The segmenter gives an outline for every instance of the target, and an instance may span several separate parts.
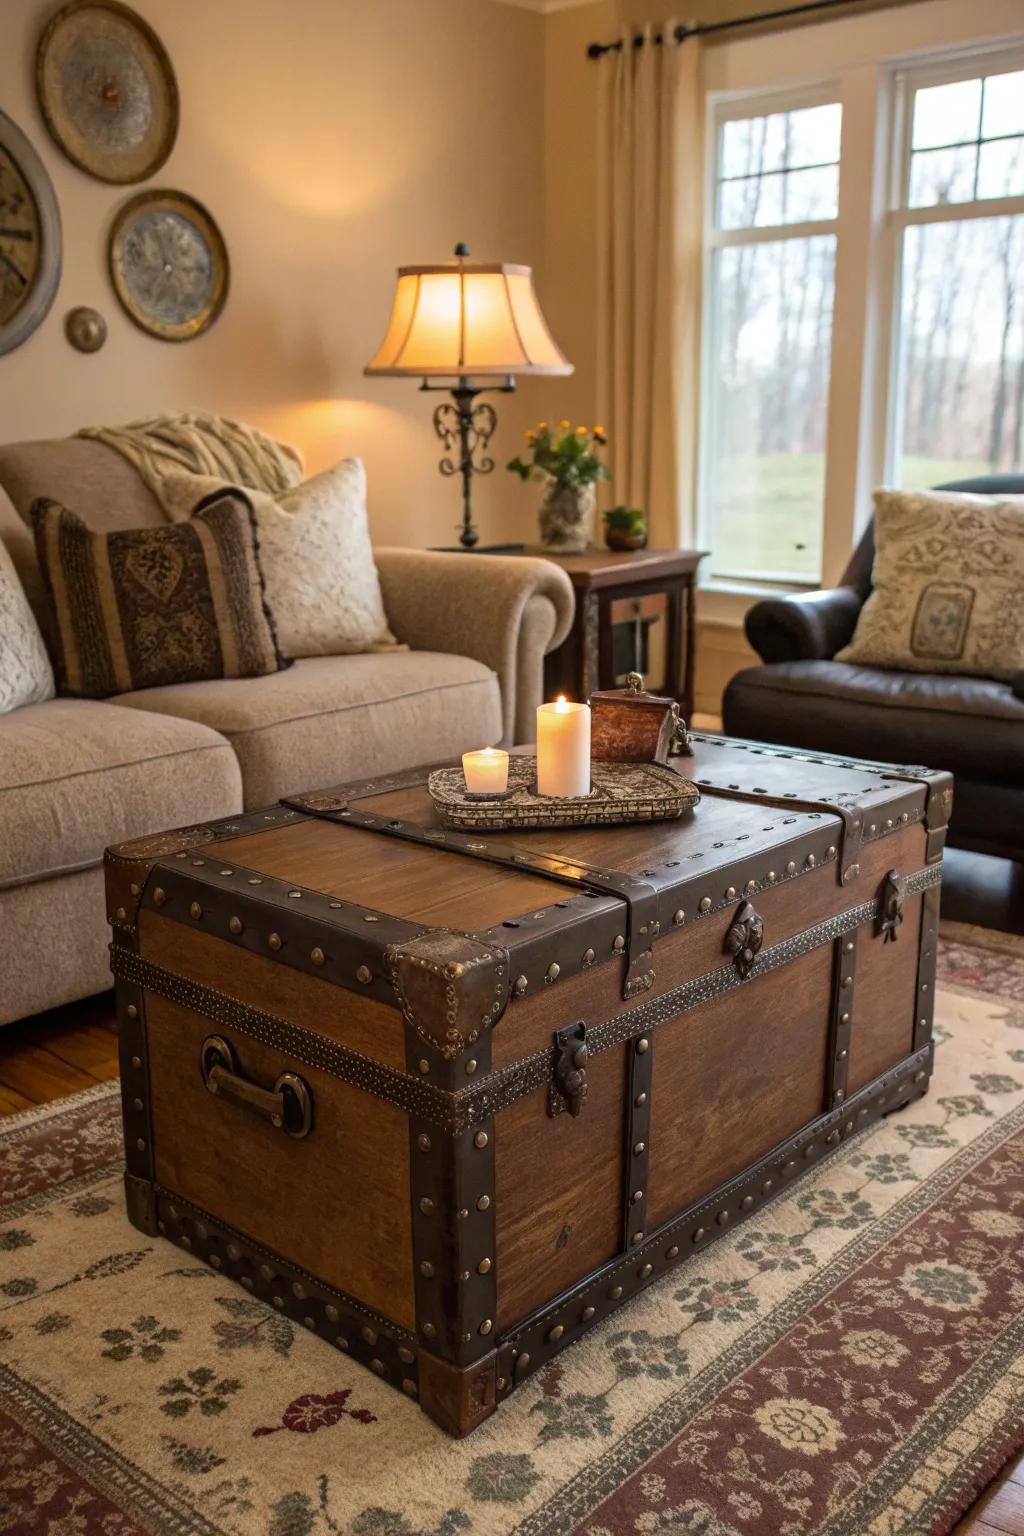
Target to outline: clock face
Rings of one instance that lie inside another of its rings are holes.
[[[41,323],[53,303],[61,272],[61,224],[56,198],[50,179],[29,141],[13,121],[0,110],[0,356],[23,344]]]
[[[40,217],[38,206],[21,168],[7,147],[0,143],[0,326],[10,320],[28,299],[35,285],[41,261]]]

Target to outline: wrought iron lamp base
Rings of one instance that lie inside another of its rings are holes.
[[[486,452],[497,423],[496,412],[490,403],[477,401],[481,394],[493,390],[503,393],[515,392],[515,380],[509,376],[502,384],[476,386],[462,375],[454,386],[433,385],[425,378],[420,387],[423,392],[450,391],[453,400],[438,405],[433,414],[434,431],[444,444],[445,453],[439,462],[440,473],[446,476],[461,475],[463,491],[462,504],[462,524],[458,544],[462,550],[474,550],[479,544],[479,531],[472,522],[472,479],[474,475],[489,474],[495,469],[494,460]],[[518,552],[523,546],[490,546],[486,552]]]

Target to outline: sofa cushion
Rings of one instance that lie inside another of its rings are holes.
[[[731,680],[723,704],[725,728],[730,734],[885,761],[924,765],[983,778],[1020,780],[1024,775],[1024,702],[1015,696],[1009,684],[981,678],[890,671],[829,661],[802,660],[744,669]]]
[[[227,742],[202,724],[141,711],[128,712],[105,702],[58,699],[23,707],[0,718],[0,887],[54,875],[99,862],[107,845],[158,830],[237,813],[242,806],[239,767]]]
[[[231,492],[200,505],[187,524],[95,534],[75,512],[42,497],[33,505],[32,516],[39,558],[52,599],[56,660],[61,693],[99,699],[120,692],[194,680],[263,675],[286,665],[277,648],[272,618],[265,602],[252,509],[243,492]]]
[[[262,806],[283,796],[456,756],[463,751],[499,741],[502,733],[501,695],[496,675],[481,663],[457,655],[414,650],[387,654],[307,658],[296,662],[287,672],[256,679],[196,683],[123,694],[114,702],[134,708],[155,710],[205,723],[229,739],[241,765],[246,808]]]
[[[6,546],[0,540],[0,715],[21,706],[44,701],[52,697],[55,691],[53,672],[41,634]]]

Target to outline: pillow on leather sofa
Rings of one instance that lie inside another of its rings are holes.
[[[267,599],[276,621],[279,644],[284,655],[294,658],[402,650],[388,626],[368,528],[365,470],[361,459],[349,457],[283,493],[246,490],[254,509]],[[213,482],[177,475],[165,487],[168,505],[190,512],[197,492]]]
[[[963,493],[878,490],[875,494],[875,552],[872,590],[863,607],[851,642],[835,656],[838,661],[926,672],[985,676],[1009,682],[1024,665],[1024,496],[988,497]]]
[[[288,666],[278,650],[272,617],[264,597],[252,508],[242,493],[222,493],[197,509],[189,523],[95,534],[75,512],[43,498],[32,504],[32,519],[38,557],[51,604],[57,676],[62,694],[96,699],[137,689],[201,680],[267,675]]]
[[[12,559],[4,544],[0,541],[0,715],[24,705],[46,701],[54,696],[54,676],[41,633],[15,569]]]

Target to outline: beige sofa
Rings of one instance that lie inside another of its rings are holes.
[[[5,955],[0,974],[0,1024],[103,990],[108,984],[101,856],[111,842],[272,802],[282,795],[435,761],[490,742],[529,741],[541,692],[543,656],[563,639],[573,618],[572,586],[557,565],[541,560],[378,548],[376,555],[390,624],[408,652],[302,659],[284,672],[261,678],[194,683],[135,692],[101,702],[58,698],[0,715],[0,927]],[[26,520],[33,498],[45,494],[74,508],[96,529],[160,524],[164,517],[157,502],[128,462],[99,442],[66,439],[0,447],[0,532],[46,634],[45,598]]]

